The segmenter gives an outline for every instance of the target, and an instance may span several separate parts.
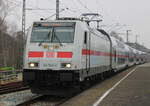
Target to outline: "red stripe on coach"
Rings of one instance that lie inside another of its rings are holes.
[[[82,49],[82,55],[88,55],[101,56],[111,56],[111,54],[109,53],[107,53],[99,51],[90,50]]]
[[[44,52],[29,52],[28,55],[28,57],[36,58],[37,57],[44,57]]]
[[[72,58],[73,54],[72,52],[58,52],[57,55],[58,58]]]
[[[82,55],[90,55],[91,51],[90,50],[82,49]]]

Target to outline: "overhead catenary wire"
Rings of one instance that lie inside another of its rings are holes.
[[[36,10],[39,11],[37,10],[41,11],[39,10],[46,12],[46,13],[50,11],[54,10],[56,9],[46,8],[39,8],[37,4],[37,6],[35,6],[28,4],[28,6],[31,6],[26,8],[28,10],[34,10],[34,11]],[[22,2],[18,1],[10,1],[8,0],[8,3],[9,1],[12,5],[12,3],[17,6],[22,7]]]
[[[88,7],[81,2],[81,0],[77,0],[79,4],[90,12],[92,12]]]
[[[98,8],[99,6],[102,11],[103,15],[103,16],[106,20],[106,17],[111,17],[109,19],[112,23],[113,24],[114,24],[118,23],[118,19],[117,21],[115,17],[115,20],[114,18],[111,13],[111,15],[108,13],[110,13],[108,9],[110,8],[104,8],[104,6],[101,1],[101,4],[99,0],[96,0],[97,3],[95,4],[99,5]],[[109,26],[110,26],[110,25],[109,24]]]
[[[10,6],[13,5],[14,7],[14,5],[18,7],[21,7],[22,5],[23,4],[12,1],[6,0],[8,1]]]
[[[76,13],[81,14],[82,13],[79,9],[77,10],[78,7],[75,8],[77,9],[75,9],[68,7],[68,5],[64,3],[60,2],[60,6],[61,4],[64,8],[65,7],[66,10],[72,12],[72,13]],[[75,2],[72,0],[71,4],[73,1],[75,5]]]
[[[42,15],[38,12],[34,11],[29,11],[36,15],[41,17],[45,17],[46,16]]]
[[[44,19],[45,20],[47,20],[55,16],[57,14],[55,13],[50,16]],[[60,13],[66,10],[64,9],[62,9],[58,12]],[[67,7],[66,9],[68,9]]]
[[[71,8],[68,6],[69,5],[64,2],[60,2],[60,4],[64,6],[64,7],[69,9],[67,10],[71,12],[74,13],[72,12],[82,14],[83,12],[79,9],[77,8],[79,8],[74,0],[72,0],[72,1],[68,3],[72,4],[75,8],[75,10],[72,6]],[[67,0],[69,1],[71,0]]]
[[[78,13],[80,12],[69,8],[67,10],[73,13]],[[81,12],[80,13],[81,15]]]
[[[38,7],[38,5],[37,3],[38,3],[40,3],[37,1],[35,2],[38,2],[36,3],[37,5],[35,6],[34,6],[30,4],[27,5],[30,6],[30,5],[32,6],[28,8],[27,6],[26,10],[35,11],[37,12],[33,12],[33,13],[38,15],[39,17],[39,15],[42,16],[44,16],[39,14],[41,14],[42,10],[44,13],[48,13],[56,10],[54,9],[46,8],[42,8]],[[60,0],[60,4],[63,5],[64,5],[65,8],[69,8],[66,10],[76,14],[81,14],[82,13],[80,9],[76,10],[69,7],[67,6],[69,5],[66,6],[65,2],[61,2]],[[69,2],[74,4],[78,3],[84,8],[90,12],[93,12],[80,0],[75,0],[77,1],[73,0],[71,1],[73,2]],[[8,0],[10,2],[14,4],[15,5],[21,6],[21,3],[23,3],[17,0],[12,1]],[[96,3],[98,6],[99,3],[99,2],[100,1],[96,0],[98,2]],[[77,6],[76,4],[76,8],[79,8]]]
[[[12,4],[15,5],[14,8],[18,7],[22,7],[22,3],[20,2],[17,3],[13,1],[7,1],[11,3],[12,6]],[[34,8],[30,7],[32,8],[26,8],[26,10],[43,10],[41,11],[45,10],[43,11],[48,10],[55,10],[53,9],[47,9],[37,8],[39,7]],[[11,10],[12,10],[12,9],[11,8]],[[38,15],[39,15],[39,14],[38,13]]]
[[[35,12],[37,10],[37,11],[40,11],[41,10],[41,11],[44,11],[47,12],[47,10],[52,10],[53,11],[54,9],[49,9],[49,8],[38,8],[37,6],[36,8],[26,8],[26,10],[34,10],[34,11],[29,11],[32,12],[34,14],[42,17],[45,17],[44,16],[40,14],[40,12]],[[11,3],[11,5],[15,5],[15,6],[11,7],[11,10],[13,12],[13,11],[16,12],[14,11],[17,7],[22,7],[22,2],[10,1],[8,0],[9,3]],[[16,13],[13,13],[11,14],[9,13],[9,15],[15,14],[16,15]],[[46,11],[45,10],[46,10]]]
[[[41,11],[45,10],[43,11],[47,10],[51,10],[54,11],[55,9],[42,8],[26,8],[26,10],[32,10],[36,11],[43,10]]]

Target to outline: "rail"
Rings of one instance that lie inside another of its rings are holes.
[[[29,89],[29,87],[25,85],[24,85],[22,81],[17,81],[19,82],[14,82],[6,84],[0,86],[0,94],[4,94],[13,92],[18,91]]]

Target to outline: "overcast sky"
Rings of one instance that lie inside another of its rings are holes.
[[[130,33],[129,41],[134,42],[135,42],[135,35],[140,35],[140,37],[138,37],[138,41],[140,44],[144,44],[146,47],[150,48],[150,5],[149,7],[150,1],[148,0],[60,0],[60,10],[65,8],[69,8],[70,9],[63,12],[61,12],[60,16],[64,17],[65,16],[75,17],[79,17],[81,13],[93,12],[97,12],[101,14],[103,17],[102,16],[103,21],[100,25],[108,25],[104,27],[107,29],[113,29],[118,31],[118,33],[122,33],[126,33],[126,30],[132,30]],[[55,12],[55,4],[56,0],[25,0],[27,1],[26,6],[28,8],[34,8],[49,9],[53,9],[51,10],[40,10],[42,11],[34,10],[27,10],[27,16],[26,24],[27,22],[27,27],[34,21],[38,21],[41,17],[45,18],[54,14]],[[17,23],[19,28],[21,28],[21,5],[16,8],[14,13],[10,16],[9,15],[9,20],[13,23]],[[14,2],[20,4],[22,0],[13,0],[13,3]],[[124,34],[123,34],[119,36],[121,36],[126,40]],[[116,28],[116,25],[120,25],[118,26]],[[55,17],[51,18],[54,19]],[[11,1],[12,1],[12,0],[8,0]]]

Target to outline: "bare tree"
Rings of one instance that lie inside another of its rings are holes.
[[[4,0],[0,0],[0,30],[2,31],[6,31],[7,27],[6,26],[5,20],[8,14],[8,13],[7,9],[9,8],[7,8],[8,6],[8,5],[5,0],[5,3]]]
[[[0,67],[11,66],[17,68],[21,68],[22,64],[22,56],[21,58],[22,50],[22,45],[23,47],[22,42],[23,42],[22,39],[22,33],[20,32],[17,33],[16,30],[17,32],[17,26],[15,22],[7,22],[7,16],[8,16],[14,11],[15,7],[10,6],[7,0],[0,0]],[[12,35],[16,35],[17,36],[12,36]]]

